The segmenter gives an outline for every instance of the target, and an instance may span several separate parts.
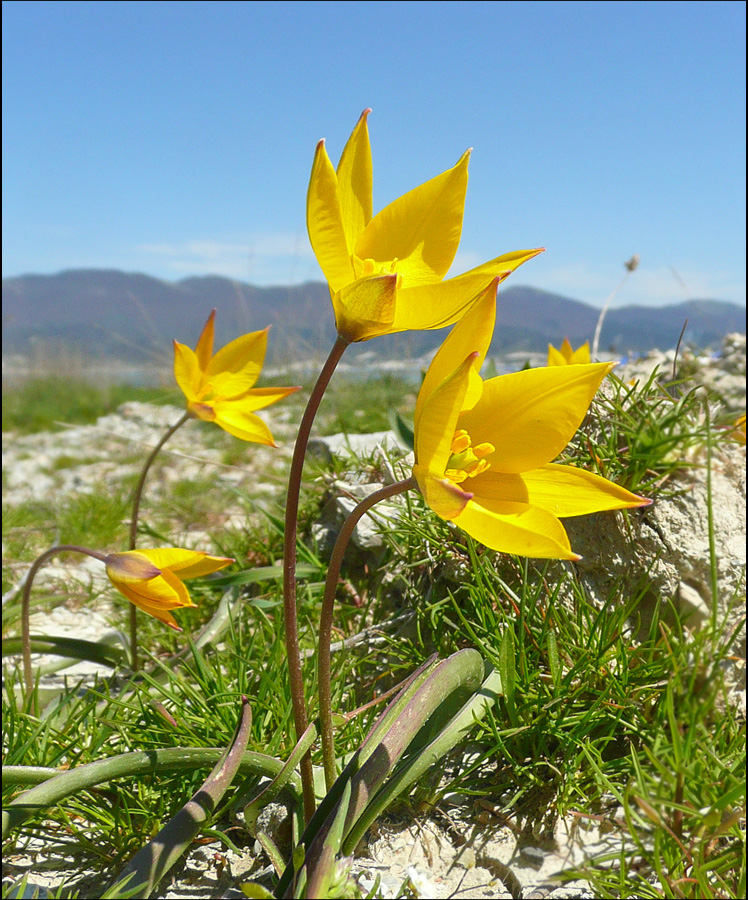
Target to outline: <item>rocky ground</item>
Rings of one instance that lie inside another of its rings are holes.
[[[593,896],[585,883],[558,884],[561,872],[620,846],[619,811],[613,802],[607,814],[595,822],[571,818],[557,822],[551,834],[527,836],[496,809],[482,808],[461,796],[453,796],[443,816],[420,821],[381,821],[369,837],[366,852],[352,861],[352,872],[366,890],[380,877],[380,897],[401,897],[404,883],[412,896],[481,898]],[[745,447],[735,442],[715,452],[710,485],[703,466],[681,472],[682,488],[668,503],[658,504],[640,520],[637,534],[624,533],[619,517],[589,517],[569,523],[573,546],[591,561],[579,567],[593,597],[604,598],[608,581],[623,574],[637,584],[647,572],[654,594],[678,595],[692,628],[709,618],[712,603],[709,569],[707,490],[712,490],[720,595],[727,599],[744,591],[745,555]],[[97,489],[103,479],[116,480],[139,471],[143,454],[182,413],[177,408],[130,403],[93,425],[28,436],[3,435],[4,502],[10,506],[27,500],[48,501]],[[294,438],[286,410],[272,408],[267,415],[281,450],[254,447],[241,466],[225,464],[219,449],[202,446],[203,424],[192,421],[173,437],[150,491],[165,492],[173,482],[210,473],[214,483],[229,488],[250,487],[254,497],[276,498]],[[195,848],[162,898],[242,897],[236,885],[261,863],[257,847],[237,856],[216,843]],[[745,335],[729,335],[719,357],[679,356],[679,368],[696,374],[735,416],[745,411]],[[59,608],[44,619],[45,630],[92,639],[119,639],[107,621],[105,604],[96,613]],[[11,881],[27,870],[30,883],[43,891],[64,877],[65,859],[47,857],[41,842],[33,842],[24,856],[9,860]],[[732,701],[745,713],[745,634],[738,609],[726,610],[728,629],[734,629],[729,677]],[[391,434],[325,438],[317,453],[351,453],[397,439]],[[101,565],[87,560],[50,565],[42,572],[44,578],[102,579]],[[671,368],[675,354],[655,353],[616,372],[622,379],[647,378],[654,367]],[[207,536],[197,528],[175,537],[175,544],[198,547]],[[228,507],[224,527],[241,527],[245,509]],[[16,572],[15,596],[27,566],[5,558],[3,562]],[[376,538],[377,527],[370,522],[357,537],[362,546]],[[605,568],[596,562],[603,554],[585,551],[585,546],[607,546]],[[66,673],[93,676],[96,669],[81,663]],[[350,503],[342,489],[327,517],[341,514],[335,505]],[[81,889],[96,883],[96,873],[84,873]],[[46,689],[54,691],[62,676],[49,674]]]

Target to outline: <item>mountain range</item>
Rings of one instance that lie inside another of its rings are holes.
[[[315,282],[285,287],[258,287],[220,276],[191,277],[173,283],[145,275],[114,270],[80,269],[49,275],[25,275],[2,280],[3,355],[74,349],[95,357],[111,357],[132,362],[164,362],[170,360],[173,337],[193,347],[210,310],[216,307],[216,347],[245,332],[272,326],[268,355],[274,363],[284,363],[326,354],[335,336],[334,321],[327,285]],[[621,354],[674,347],[686,321],[685,341],[700,348],[717,347],[726,333],[745,330],[745,307],[717,300],[691,300],[673,305],[657,307],[627,306],[609,310],[602,329],[600,348]],[[499,289],[496,327],[490,353],[497,354],[514,351],[545,352],[548,342],[558,346],[565,336],[575,345],[592,339],[600,309],[556,294],[524,286],[513,286]],[[357,346],[360,353],[373,352],[381,359],[414,358],[435,349],[443,339],[443,331],[396,334]]]

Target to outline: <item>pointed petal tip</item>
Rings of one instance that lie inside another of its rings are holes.
[[[360,119],[365,119],[372,112],[372,108],[366,107],[361,114]]]

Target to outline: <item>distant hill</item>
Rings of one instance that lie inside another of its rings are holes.
[[[211,308],[217,307],[217,347],[244,332],[274,325],[268,353],[276,363],[326,354],[334,337],[334,322],[327,285],[314,282],[294,286],[261,288],[218,276],[194,277],[172,283],[145,275],[111,270],[66,270],[55,275],[27,275],[3,280],[3,354],[28,353],[41,345],[53,352],[59,346],[78,349],[95,356],[110,356],[131,361],[170,361],[172,338],[193,346]],[[694,300],[666,307],[623,307],[610,310],[603,326],[600,347],[621,353],[674,346],[687,318],[685,340],[700,347],[717,346],[726,332],[745,331],[745,308],[718,300]],[[558,344],[566,335],[574,345],[592,338],[600,310],[575,300],[522,285],[499,290],[497,325],[490,352],[544,351],[549,342]],[[381,358],[417,357],[435,348],[443,338],[443,332],[410,332],[359,345],[358,353],[374,353]]]

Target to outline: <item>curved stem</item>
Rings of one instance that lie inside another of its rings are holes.
[[[600,313],[597,321],[592,344],[591,359],[594,363],[597,359],[601,329],[610,305],[613,299],[623,286],[633,269],[630,269],[625,272],[618,284],[605,301]]]
[[[146,478],[150,468],[160,450],[171,436],[191,417],[187,411],[175,424],[168,429],[153,449],[146,460],[133,494],[133,506],[130,524],[129,545],[128,550],[135,550],[137,541],[137,532],[140,504]],[[136,671],[138,667],[137,614],[137,608],[131,604],[129,614],[130,649],[132,670]]]
[[[344,556],[348,543],[356,525],[363,515],[377,503],[415,487],[416,481],[412,476],[407,479],[385,487],[368,496],[357,505],[345,521],[338,535],[329,564],[321,610],[319,629],[318,658],[318,679],[320,731],[326,787],[329,792],[336,778],[334,741],[332,719],[331,696],[331,638],[335,595]]]
[[[30,594],[34,578],[42,566],[52,557],[61,552],[76,552],[84,554],[105,562],[107,558],[105,554],[77,545],[58,545],[47,550],[36,559],[29,570],[24,583],[21,604],[21,631],[24,677],[27,699],[33,695],[34,682],[31,661],[30,621]]]
[[[299,646],[297,610],[296,605],[296,548],[299,500],[303,468],[311,428],[322,398],[334,371],[349,343],[339,335],[322,369],[310,396],[299,427],[290,469],[285,514],[283,569],[284,619],[285,639],[296,737],[299,741],[308,726],[308,717],[304,695]],[[311,756],[308,752],[303,758],[301,764],[305,817],[307,822],[316,809]]]

